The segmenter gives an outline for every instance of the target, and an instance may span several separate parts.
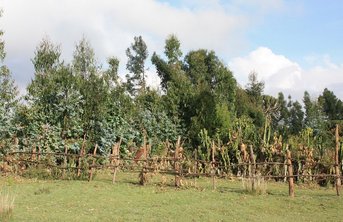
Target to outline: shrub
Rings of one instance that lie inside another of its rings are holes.
[[[249,193],[261,195],[259,194],[265,194],[267,189],[267,184],[263,177],[259,175],[256,176],[252,178],[243,178],[242,181],[242,185],[244,190]]]

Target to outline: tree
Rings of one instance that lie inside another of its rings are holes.
[[[152,57],[151,59],[152,63],[156,66],[158,76],[160,77],[161,81],[161,86],[164,91],[168,91],[168,83],[174,82],[175,83],[177,82],[184,73],[181,68],[182,63],[181,65],[180,57],[182,56],[182,52],[180,49],[180,45],[181,45],[179,41],[175,35],[171,35],[166,39],[165,44],[165,54],[169,61],[165,61],[161,58],[154,52]]]
[[[146,87],[145,66],[145,62],[148,56],[148,52],[146,44],[141,36],[137,37],[134,37],[134,43],[132,43],[130,47],[126,49],[126,54],[128,58],[128,61],[126,65],[127,70],[133,75],[128,75],[126,76],[128,83],[128,89],[132,95],[138,94],[137,93],[137,91],[143,92],[144,94]]]
[[[73,57],[72,65],[74,74],[78,76],[82,77],[82,79],[88,79],[90,76],[95,74],[98,70],[97,63],[95,57],[94,51],[85,37],[83,37],[76,46]]]
[[[334,93],[326,88],[325,88],[322,94],[318,99],[319,101],[322,105],[324,113],[325,113],[330,120],[342,120],[343,118],[343,108],[342,101],[338,99]]]
[[[251,98],[254,103],[258,106],[262,105],[262,98],[264,87],[264,82],[260,81],[258,81],[258,74],[255,72],[251,72],[249,75],[249,82],[246,87],[246,91],[247,93]]]
[[[305,90],[303,100],[305,108],[305,117],[304,122],[305,126],[310,128],[313,129],[315,134],[317,134],[326,130],[327,130],[327,119],[319,102],[317,101],[312,101],[310,96],[308,92],[306,91]]]
[[[32,106],[36,106],[37,112],[41,113],[42,122],[54,124],[56,123],[56,118],[55,112],[56,110],[54,105],[56,102],[57,97],[57,93],[54,86],[54,80],[57,69],[61,67],[62,63],[60,60],[60,54],[61,54],[59,46],[54,45],[48,38],[44,38],[39,44],[36,49],[34,58],[31,60],[33,64],[35,69],[34,78],[28,86],[27,88],[28,94],[26,97],[28,104]]]
[[[57,69],[57,68],[60,64],[60,57],[61,53],[60,48],[57,44],[56,46],[52,44],[48,37],[45,37],[40,43],[36,49],[34,58],[32,60],[33,66],[34,64],[35,74],[38,75],[46,75],[53,70]]]
[[[174,35],[169,35],[165,42],[165,55],[167,56],[168,60],[168,64],[177,64],[180,60],[181,55],[182,57],[182,52],[180,48],[180,42],[176,36]]]
[[[36,49],[35,56],[32,60],[35,70],[35,74],[34,78],[28,87],[28,94],[26,97],[27,105],[22,107],[18,113],[18,118],[23,124],[21,134],[26,137],[28,142],[43,147],[52,147],[56,149],[64,150],[63,141],[78,138],[82,136],[81,115],[83,112],[83,98],[78,87],[77,76],[73,75],[71,67],[60,61],[59,57],[61,53],[60,48],[52,43],[47,39],[43,39]],[[48,141],[42,141],[46,137],[53,138]],[[43,144],[48,142],[47,146]]]
[[[5,43],[2,38],[3,34],[3,30],[0,30],[0,153],[3,145],[5,139],[11,138],[11,137],[15,130],[13,121],[17,106],[18,102],[18,91],[12,78],[10,71],[4,63],[5,55],[6,57],[5,47]],[[2,11],[0,11],[0,18],[2,14]]]
[[[119,61],[116,57],[111,57],[107,59],[107,60],[109,67],[107,71],[105,72],[106,76],[105,79],[106,77],[107,82],[113,81],[111,82],[117,85],[119,84],[118,79],[119,79],[118,75]]]
[[[185,110],[186,115],[184,117],[186,123],[189,122],[189,132],[191,138],[197,138],[198,133],[205,128],[212,137],[217,133],[217,129],[224,137],[224,132],[226,133],[234,115],[234,108],[236,92],[236,82],[231,72],[218,58],[213,51],[201,50],[188,52],[185,58],[184,70],[191,84],[192,92],[193,95],[190,98],[190,103],[187,110]]]
[[[299,133],[302,130],[303,126],[304,112],[303,112],[301,104],[298,101],[292,102],[290,98],[289,104],[290,108],[289,113],[289,130],[292,135]]]
[[[81,118],[83,133],[82,137],[86,136],[89,140],[88,140],[93,147],[99,138],[99,129],[103,120],[106,116],[106,104],[109,92],[109,85],[104,78],[109,77],[106,75],[101,75],[100,72],[99,67],[96,61],[94,51],[89,42],[83,37],[75,47],[74,56],[72,63],[72,70],[73,74],[76,78],[78,89],[84,101],[83,104],[83,108]],[[116,76],[115,70],[111,70],[111,78]],[[111,65],[116,65],[114,60]]]

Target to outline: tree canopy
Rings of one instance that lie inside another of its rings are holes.
[[[133,42],[127,49],[126,78],[119,72],[120,60],[114,55],[107,58],[106,70],[98,61],[91,43],[84,37],[75,45],[72,61],[66,62],[61,59],[61,47],[46,37],[38,44],[31,61],[34,68],[34,75],[21,102],[18,98],[18,92],[10,71],[4,63],[5,53],[5,44],[2,38],[3,32],[0,32],[0,146],[2,154],[12,146],[14,140],[19,141],[16,145],[18,149],[28,149],[34,145],[46,150],[61,151],[67,146],[77,154],[84,145],[86,152],[92,152],[96,143],[101,154],[106,155],[117,141],[122,141],[122,155],[130,155],[146,140],[151,146],[151,155],[160,153],[165,143],[176,142],[178,136],[183,136],[183,147],[191,154],[198,153],[201,158],[209,158],[208,149],[212,140],[229,147],[227,151],[220,150],[222,157],[229,156],[234,160],[239,161],[239,147],[243,144],[252,144],[259,158],[270,158],[273,154],[274,147],[282,141],[286,144],[301,144],[305,137],[321,158],[332,144],[330,137],[334,124],[341,124],[343,116],[343,103],[333,92],[326,88],[318,98],[313,98],[306,90],[302,101],[296,101],[280,92],[277,97],[264,94],[264,82],[259,80],[257,72],[250,72],[248,84],[244,87],[238,85],[232,72],[213,50],[200,49],[183,52],[181,43],[176,35],[167,36],[163,53],[155,52],[149,58],[148,47],[142,36],[133,37]],[[161,81],[158,89],[149,88],[146,80],[148,59],[150,59]]]

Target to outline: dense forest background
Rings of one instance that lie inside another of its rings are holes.
[[[258,74],[253,72],[249,75],[249,83],[243,87],[238,85],[233,74],[214,52],[202,49],[182,53],[181,43],[175,35],[170,35],[165,42],[164,52],[149,52],[146,44],[141,36],[134,37],[132,44],[125,50],[128,60],[127,64],[120,64],[115,56],[108,58],[105,70],[97,61],[92,47],[85,37],[76,44],[71,64],[60,59],[61,52],[60,47],[45,37],[37,47],[32,62],[35,70],[34,77],[28,86],[26,95],[19,97],[17,87],[4,61],[6,55],[4,40],[0,41],[0,151],[2,155],[14,150],[31,150],[34,146],[43,151],[63,152],[65,145],[74,153],[79,153],[83,140],[86,140],[86,151],[91,153],[97,143],[99,154],[108,155],[114,143],[122,139],[121,155],[131,156],[141,145],[145,135],[151,147],[150,156],[163,154],[166,141],[173,143],[181,136],[186,155],[191,156],[197,154],[200,159],[209,159],[212,140],[216,142],[219,154],[217,158],[232,161],[240,161],[242,149],[245,145],[252,145],[257,158],[262,161],[268,161],[283,153],[287,146],[300,158],[312,158],[318,160],[331,162],[334,154],[334,126],[341,123],[343,116],[343,103],[331,90],[325,88],[318,98],[313,98],[308,92],[304,92],[303,101],[296,101],[280,92],[277,97],[264,94],[264,83],[258,80]],[[154,65],[161,80],[160,89],[151,89],[146,82],[146,64],[149,59]],[[118,65],[125,65],[127,71],[126,80],[122,81],[118,74]]]

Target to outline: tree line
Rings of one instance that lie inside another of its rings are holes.
[[[302,103],[290,97],[286,98],[281,91],[277,97],[264,94],[264,83],[258,80],[257,72],[249,74],[249,83],[244,87],[239,86],[231,71],[218,57],[215,52],[203,49],[189,51],[185,55],[181,48],[181,43],[175,35],[170,35],[165,41],[164,53],[154,52],[150,55],[146,44],[141,36],[134,37],[132,44],[127,49],[126,80],[122,81],[118,74],[119,60],[114,56],[107,59],[106,70],[97,62],[94,50],[86,38],[82,38],[75,46],[72,62],[68,63],[61,59],[61,48],[46,37],[39,43],[31,60],[34,68],[34,77],[27,87],[26,94],[20,98],[10,71],[4,63],[5,55],[4,39],[0,40],[0,153],[5,154],[11,150],[31,150],[34,146],[43,151],[63,151],[65,146],[77,154],[85,140],[87,152],[91,152],[97,143],[99,154],[108,155],[114,143],[122,139],[121,155],[131,155],[142,143],[145,136],[151,146],[151,156],[163,153],[166,141],[175,142],[181,136],[186,154],[192,156],[196,152],[201,159],[208,159],[211,140],[226,148],[225,153],[230,161],[240,161],[243,144],[252,144],[258,159],[270,160],[279,152],[284,152],[287,143],[290,149],[299,152],[306,148],[311,149],[315,158],[322,160],[332,158],[334,144],[333,131],[335,124],[341,124],[343,116],[343,103],[330,89],[324,89],[318,98],[313,98],[305,91]],[[146,63],[150,59],[161,80],[160,89],[149,88],[146,81],[147,73]]]

